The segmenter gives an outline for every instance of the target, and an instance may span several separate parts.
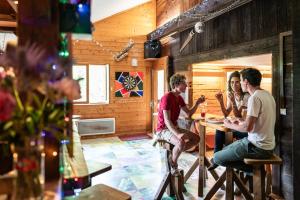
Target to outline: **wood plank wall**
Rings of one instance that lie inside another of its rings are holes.
[[[102,118],[115,117],[116,121],[116,134],[120,135],[125,134],[145,133],[151,130],[151,121],[150,104],[151,92],[150,88],[151,84],[151,63],[144,61],[144,48],[143,44],[146,40],[146,34],[154,30],[156,26],[155,19],[155,1],[152,1],[115,15],[95,23],[95,30],[92,37],[102,45],[102,47],[91,41],[73,41],[73,52],[76,64],[109,64],[110,68],[110,102],[106,105],[74,105],[74,114],[82,115],[82,118]],[[120,72],[123,71],[140,71],[144,73],[144,97],[135,97],[125,98],[115,97],[114,88],[115,72]],[[135,44],[129,52],[129,56],[119,62],[114,61],[113,55],[123,49],[128,43],[129,39],[133,39]],[[131,67],[131,58],[136,58],[138,61],[138,67]]]
[[[300,4],[299,0],[292,0],[293,4],[292,3],[293,23],[292,28],[293,36],[293,46],[292,50],[293,58],[293,69],[292,73],[293,89],[293,109],[294,113],[293,118],[293,139],[292,137],[293,143],[293,166],[293,181],[294,191],[293,195],[294,199],[300,199],[300,172],[299,168],[300,164],[300,147],[299,143],[300,139],[300,114],[299,116],[300,110],[300,72],[300,31]]]
[[[199,3],[203,1],[201,0],[156,0],[157,5],[156,12],[156,22],[158,27],[162,26],[170,20],[178,16],[182,13],[193,7]]]
[[[212,114],[223,115],[220,109],[219,102],[216,100],[215,95],[217,92],[222,91],[224,95],[224,102],[226,106],[226,94],[228,86],[227,79],[227,72],[239,71],[246,67],[246,66],[238,68],[236,67],[234,68],[227,65],[226,69],[221,69],[217,71],[212,72],[209,68],[203,69],[198,72],[193,70],[192,77],[192,104],[194,104],[201,95],[205,95],[207,99],[207,112]],[[268,73],[266,70],[261,83],[261,87],[272,93],[272,87],[270,79],[272,79],[271,69],[271,65]],[[197,113],[200,113],[200,109],[198,107]],[[260,67],[255,67],[258,68]]]
[[[272,93],[277,103],[277,114],[276,137],[284,133],[284,137],[279,141],[278,145],[281,150],[279,154],[284,159],[283,167],[275,168],[273,175],[278,175],[279,179],[275,179],[273,186],[275,186],[278,192],[281,192],[285,199],[294,199],[294,194],[300,194],[300,191],[294,191],[297,182],[292,176],[297,167],[290,164],[296,162],[291,155],[299,155],[299,148],[293,148],[292,153],[290,148],[300,141],[295,141],[288,147],[289,143],[287,141],[293,134],[294,127],[289,126],[288,130],[284,130],[284,125],[285,121],[293,122],[293,124],[300,124],[299,118],[288,113],[284,122],[280,117],[278,104],[280,95],[279,88],[280,81],[279,66],[279,34],[287,31],[292,30],[292,12],[294,8],[294,15],[299,16],[299,6],[297,9],[292,6],[292,2],[299,4],[297,0],[289,0],[285,1],[279,0],[254,0],[249,3],[236,9],[222,15],[205,23],[203,34],[196,34],[181,54],[179,52],[180,47],[183,43],[188,35],[191,29],[172,36],[171,42],[164,45],[163,53],[172,56],[174,61],[174,71],[186,71],[194,63],[246,56],[262,54],[268,53],[272,53]],[[294,92],[290,93],[292,97],[287,96],[290,105],[295,105],[294,99],[298,96],[294,86]],[[298,80],[292,77],[295,69],[286,76],[291,76],[291,79]],[[286,51],[291,48],[291,44],[284,49]],[[298,24],[294,22],[294,27],[299,28]],[[294,17],[295,21],[299,22],[298,18]],[[287,82],[289,86],[289,78],[286,78]],[[300,138],[295,136],[292,138]]]
[[[282,167],[282,174],[285,174],[282,177],[282,183],[285,183],[279,186],[283,188],[282,189],[285,199],[294,199],[292,191],[293,191],[293,175],[292,171],[293,167],[293,161],[292,157],[293,149],[292,150],[293,144],[293,120],[290,119],[293,117],[294,110],[293,112],[293,90],[292,92],[293,85],[292,74],[293,76],[292,53],[292,35],[283,38],[283,57],[284,79],[284,89],[285,99],[286,103],[287,115],[280,115],[281,127],[281,132],[277,139],[279,146],[278,150],[284,159],[284,164]]]

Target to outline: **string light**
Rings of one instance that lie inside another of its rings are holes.
[[[97,46],[98,50],[99,50],[109,53],[114,57],[119,53],[117,52],[118,53],[114,53],[114,51],[108,48],[105,48],[103,44],[100,42],[94,39],[90,40],[94,43],[93,44]],[[83,40],[74,40],[73,43],[74,47],[75,46],[81,41]],[[129,43],[135,43],[132,41],[134,40],[130,38],[129,41]]]
[[[180,26],[180,24],[183,20],[184,19],[197,19],[201,22],[203,23],[218,16],[219,16],[236,8],[253,0],[237,0],[225,8],[209,13],[208,10],[208,4],[209,0],[203,0],[202,3],[197,5],[186,12],[166,23],[154,31],[150,36],[151,39],[158,38],[160,38],[165,32],[165,31],[176,23],[177,23],[177,26]]]
[[[53,152],[52,153],[53,157],[55,157],[59,154],[55,151]]]

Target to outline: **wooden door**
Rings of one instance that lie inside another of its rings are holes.
[[[166,56],[158,59],[153,62],[152,75],[152,87],[151,85],[152,91],[151,105],[152,111],[152,132],[154,133],[156,129],[157,121],[157,112],[159,104],[160,99],[169,89],[168,81],[169,75],[168,64],[169,66],[169,57]]]

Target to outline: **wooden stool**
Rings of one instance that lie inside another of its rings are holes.
[[[100,200],[98,199],[105,200],[131,200],[131,196],[121,191],[106,185],[102,184],[99,184],[92,186],[85,189],[80,192],[78,196],[74,197],[65,197],[64,200],[69,200],[73,199],[78,200],[87,200],[85,199],[94,200]]]
[[[172,173],[171,170],[171,165],[169,162],[169,156],[172,155],[172,151],[174,147],[174,145],[164,140],[158,139],[156,139],[153,145],[157,145],[155,144],[158,143],[166,150],[164,154],[166,171],[163,179],[156,194],[154,198],[156,200],[160,200],[162,197],[165,190],[169,196],[173,196],[175,195],[177,200],[184,200],[183,193],[185,189],[183,185],[184,183],[183,174],[183,170],[179,170],[180,173]]]
[[[266,175],[265,166],[267,164],[282,164],[282,159],[276,155],[274,153],[271,158],[267,159],[252,159],[248,158],[244,159],[244,161],[245,163],[253,166],[253,185],[254,199],[257,200],[264,200],[266,197],[266,193],[269,192],[267,193],[271,192],[269,188],[268,187],[272,187],[270,185],[266,188],[268,189],[266,191],[265,184],[265,179]],[[267,184],[270,184],[270,181],[267,180]],[[270,169],[268,169],[269,172],[270,174]]]

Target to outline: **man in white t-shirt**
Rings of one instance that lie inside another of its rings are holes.
[[[252,167],[243,162],[244,158],[266,159],[272,156],[273,150],[275,146],[275,140],[274,129],[276,117],[276,105],[273,96],[267,91],[260,88],[260,86],[262,75],[257,69],[252,68],[248,68],[241,71],[241,84],[243,91],[248,92],[250,96],[248,101],[247,116],[245,120],[231,121],[227,119],[224,120],[224,125],[230,129],[242,132],[248,132],[248,137],[234,142],[226,147],[222,150],[214,154],[214,162],[219,165],[233,167],[248,172],[252,172]]]

